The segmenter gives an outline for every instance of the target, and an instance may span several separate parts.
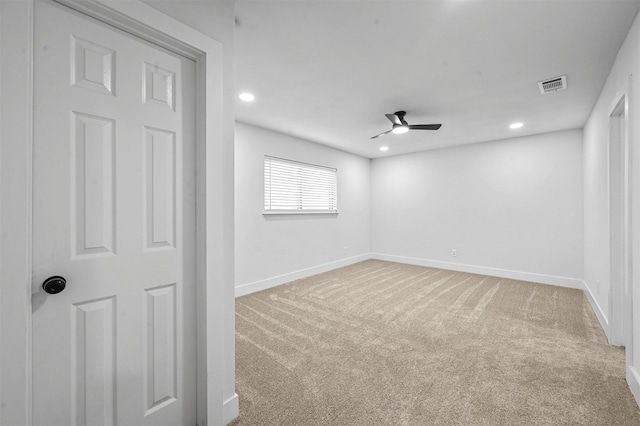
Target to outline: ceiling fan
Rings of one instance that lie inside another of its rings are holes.
[[[441,124],[431,124],[409,125],[404,118],[407,112],[403,111],[398,111],[393,114],[384,114],[393,124],[392,129],[371,137],[371,139],[377,138],[381,136],[385,135],[391,132],[398,134],[405,133],[410,130],[438,130],[441,126]]]

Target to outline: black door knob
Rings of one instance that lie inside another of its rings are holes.
[[[56,294],[61,292],[65,289],[66,285],[66,278],[59,276],[53,276],[48,278],[43,282],[42,287],[46,293],[51,294]]]

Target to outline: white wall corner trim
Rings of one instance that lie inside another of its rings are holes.
[[[556,276],[488,267],[449,262],[418,258],[376,253],[372,253],[371,258],[375,259],[443,269],[471,273],[498,277],[544,284],[583,290],[583,283],[582,279]]]
[[[637,369],[632,366],[628,366],[626,370],[626,380],[637,403],[640,405],[640,375]]]
[[[303,278],[321,273],[367,260],[371,258],[369,253],[359,255],[335,261],[304,269],[284,274],[270,278],[237,286],[235,292],[236,297],[243,296],[294,281]]]
[[[610,332],[609,322],[607,317],[604,313],[590,289],[584,282],[584,292],[592,308],[595,313],[598,320],[608,339]]]
[[[232,397],[224,401],[223,406],[223,424],[226,425],[230,423],[239,416],[239,400],[238,396],[235,392]]]

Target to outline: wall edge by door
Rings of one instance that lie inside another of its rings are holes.
[[[31,424],[30,341],[31,311],[31,168],[32,124],[33,0],[17,2],[0,2],[0,61],[5,64],[10,62],[15,66],[2,68],[0,80],[0,197],[2,201],[0,211],[0,282],[0,380],[0,424]]]

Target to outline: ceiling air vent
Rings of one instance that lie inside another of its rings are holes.
[[[541,94],[545,94],[562,90],[567,88],[566,75],[558,77],[539,82],[538,83],[539,89]]]

